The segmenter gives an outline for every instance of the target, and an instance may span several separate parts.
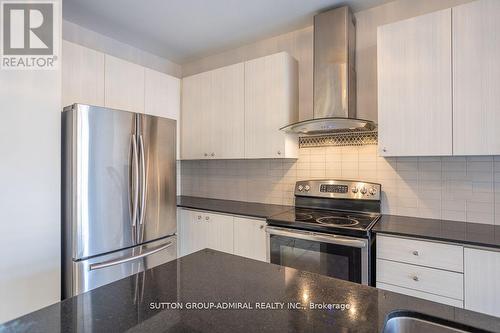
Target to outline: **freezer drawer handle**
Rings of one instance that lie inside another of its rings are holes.
[[[166,244],[161,246],[142,253],[135,256],[116,259],[93,264],[89,265],[89,271],[95,270],[112,266],[139,259],[145,257],[163,250],[169,247],[174,243],[171,242],[167,242]]]

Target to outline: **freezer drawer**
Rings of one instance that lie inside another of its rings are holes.
[[[64,282],[63,291],[63,298],[70,297],[93,289],[170,261],[176,259],[177,255],[177,251],[176,236],[168,237],[140,246],[119,251],[85,260],[73,261],[71,267],[67,268],[72,270]]]

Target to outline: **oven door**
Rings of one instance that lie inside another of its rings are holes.
[[[365,284],[369,284],[368,275],[368,245],[369,243],[367,239],[320,233],[310,232],[292,229],[273,227],[269,227],[265,228],[268,235],[268,260],[272,263],[314,273],[359,283]]]

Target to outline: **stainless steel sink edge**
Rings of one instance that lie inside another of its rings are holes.
[[[480,329],[456,322],[445,319],[432,316],[417,312],[405,310],[396,310],[389,313],[386,317],[382,332],[385,333],[465,333],[471,332],[476,333],[488,333],[491,331]]]

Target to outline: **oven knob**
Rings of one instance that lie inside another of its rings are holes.
[[[369,192],[371,195],[375,195],[377,191],[376,190],[374,187],[371,187],[369,191]]]
[[[298,189],[297,187],[298,191],[303,191],[304,190],[304,186],[302,185],[298,185]]]
[[[364,186],[363,189],[362,187],[360,191],[361,193],[362,194],[366,194],[367,192],[367,190]]]
[[[310,190],[310,186],[309,185],[305,185],[304,189],[305,191],[309,191]]]
[[[353,192],[351,193],[357,193],[358,192],[358,188],[357,187],[353,187],[351,191]]]

